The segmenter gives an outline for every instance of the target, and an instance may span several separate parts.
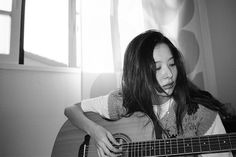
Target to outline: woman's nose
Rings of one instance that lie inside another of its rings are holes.
[[[166,78],[172,78],[173,75],[171,69],[169,67],[165,67],[167,68],[164,68],[163,73],[163,77]]]

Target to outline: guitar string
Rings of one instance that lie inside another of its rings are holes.
[[[160,143],[165,144],[163,145],[170,144],[170,146],[176,145],[176,146],[181,143],[183,143],[183,146],[181,147],[186,147],[186,145],[184,145],[185,141],[184,139],[181,139],[183,141],[179,142],[178,141],[179,139],[165,139],[163,140],[151,141],[147,141],[141,142],[143,141],[137,142],[131,142],[126,144],[122,144],[118,146],[121,147],[129,147],[131,145],[137,146],[138,144],[140,147],[140,144],[145,146],[146,145],[152,143],[152,144],[154,143],[156,144],[157,142]],[[236,134],[234,134],[229,137],[224,137],[226,138],[217,137],[222,139],[220,140],[222,141],[217,142],[209,141],[209,139],[205,142],[203,141],[199,141],[201,140],[200,138],[205,136],[202,136],[198,138],[200,139],[197,141],[200,146],[205,144],[204,143],[207,143],[204,145],[208,145],[212,146],[210,145],[226,144],[231,144],[233,143],[236,147]],[[194,137],[192,138],[185,138],[188,139],[197,139],[198,137]],[[172,140],[173,141],[177,141],[175,142],[177,144],[173,144]],[[191,144],[190,145],[192,146],[192,141],[190,141]],[[229,140],[230,138],[234,138],[230,140]],[[194,146],[199,146],[195,144]],[[168,141],[168,142],[165,141],[169,140]],[[228,142],[228,143],[225,142],[229,141]],[[159,146],[161,144],[157,145]],[[153,146],[148,146],[151,147]],[[202,143],[200,142],[204,142]],[[115,144],[114,146],[116,146]],[[221,143],[222,142],[224,143]]]
[[[166,139],[153,141],[137,142],[133,142],[126,144],[121,145],[124,146],[129,146],[131,144],[136,145],[142,143],[144,144],[142,145],[147,145],[149,143],[158,143],[156,142],[160,143],[167,144],[167,140],[169,145],[170,144],[171,146],[171,142],[173,145],[173,141],[176,141],[176,145],[180,144],[178,143],[184,143],[182,144],[186,143],[186,139],[194,139],[198,140],[199,145],[200,145],[204,144],[199,142],[204,142],[204,141],[201,141],[201,138],[206,136],[199,136],[201,137],[196,137],[181,139],[183,138],[171,139]],[[220,137],[217,138],[221,138],[220,141],[215,142],[208,140],[210,139],[205,140],[204,138],[205,141],[205,143],[209,143],[211,145],[220,144],[222,143],[219,142],[223,142],[222,144],[227,144],[227,143],[224,143],[228,141],[228,143],[229,144],[233,143],[234,144],[236,145],[236,134],[231,134],[233,135],[227,135],[230,137],[225,137],[223,138],[219,136],[220,135],[216,135]],[[230,140],[228,139],[232,138],[234,139]],[[181,142],[177,141],[180,140],[181,140]],[[189,142],[192,143],[192,141]],[[232,141],[231,143],[229,142]],[[185,147],[187,146],[182,146]],[[215,135],[214,137],[216,137]]]
[[[123,124],[122,125],[124,129],[125,127],[126,125],[128,129],[129,128],[131,124],[125,124],[127,123]],[[198,138],[205,137],[209,137],[207,136],[202,136],[200,137],[191,137],[194,138]],[[228,134],[228,136],[234,136],[235,135],[236,137],[236,133],[234,134],[230,134],[232,135]],[[127,146],[124,144],[122,145],[125,147],[128,147],[130,145],[128,144]],[[218,142],[214,143],[212,144],[215,144],[220,143]],[[212,136],[216,136],[218,135],[214,135]],[[167,138],[170,139],[171,141],[171,138]],[[113,120],[112,124],[114,122]],[[138,123],[137,121],[136,123]],[[150,120],[150,119],[149,118],[149,120]],[[141,140],[141,142],[142,142],[142,141]],[[132,142],[131,141],[131,143],[132,143]],[[235,141],[235,143],[236,143],[236,142]]]
[[[210,149],[206,151],[205,149],[205,151],[201,151],[200,149],[197,151],[195,151],[191,149],[191,151],[189,151],[177,152],[181,149],[178,147],[180,149],[176,149],[176,152],[173,153],[173,151],[166,152],[167,149],[163,148],[161,150],[158,146],[158,150],[157,152],[155,148],[151,149],[153,150],[146,149],[144,152],[142,148],[141,150],[140,147],[134,147],[127,150],[124,150],[121,154],[126,152],[127,153],[135,153],[133,152],[142,153],[151,154],[158,155],[162,155],[175,154],[179,154],[183,153],[181,154],[190,153],[201,153],[212,152],[219,151],[223,150],[221,151],[230,150],[228,151],[232,150],[232,148],[226,149],[227,148],[223,149],[219,149],[211,150]],[[94,149],[96,149],[96,147],[91,148],[93,149],[92,151],[90,146],[90,150],[86,150],[85,152],[87,153],[91,153],[98,152]],[[173,150],[175,149],[171,149],[169,150]],[[164,149],[164,154],[163,152]]]
[[[123,147],[126,151],[133,152],[137,152],[137,150],[138,148],[138,152],[141,151],[143,151],[143,149],[141,149],[145,145],[144,149],[146,149],[146,151],[156,150],[157,147],[159,150],[159,151],[164,149],[165,150],[167,150],[166,145],[166,143],[163,143],[163,146],[165,147],[160,148],[160,145],[156,146],[152,147],[154,146],[145,146],[146,145],[146,143],[155,142],[157,141],[148,141],[144,144],[140,144],[140,142],[134,142],[126,144],[122,144],[118,147],[122,147],[123,150]],[[235,138],[233,139],[228,141],[228,143],[224,143],[225,145],[228,144],[231,148],[228,149],[236,149],[235,144],[236,146],[236,134],[232,134],[231,136],[229,135],[231,138]],[[192,147],[193,145],[191,145],[191,144],[188,146],[184,145],[184,141],[183,144],[179,146],[178,145],[177,143],[173,145],[170,144],[168,147],[169,149],[169,147],[173,148],[171,150],[175,149],[178,150],[183,149],[187,147]],[[214,150],[210,150],[210,148],[211,146],[217,144],[215,145],[219,146],[219,149],[216,150],[215,151],[226,150],[227,148],[224,149],[220,148],[220,142],[210,143],[210,141],[209,140],[208,144],[204,144],[202,145],[207,145],[209,147],[209,151],[214,151]],[[93,146],[87,146],[86,144],[86,152],[97,152],[94,150],[96,147],[92,145]],[[199,144],[198,145],[194,145],[195,146],[201,148],[202,144],[199,140]],[[139,145],[134,145],[130,147],[130,144],[135,144],[133,143],[139,144]],[[232,143],[234,144],[234,148],[232,148]],[[159,144],[160,142],[165,140],[159,140]],[[197,152],[205,152],[200,150]],[[227,141],[230,138],[226,138]],[[165,152],[165,154],[167,154],[166,151]],[[196,138],[195,136],[194,138]],[[221,142],[223,142],[222,140]],[[136,150],[134,150],[135,148]],[[141,150],[139,150],[140,148]],[[191,150],[193,150],[192,148]]]

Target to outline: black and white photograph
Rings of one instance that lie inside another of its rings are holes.
[[[165,157],[171,156],[202,157],[236,157],[236,24],[236,0],[231,0],[0,0],[0,157]]]

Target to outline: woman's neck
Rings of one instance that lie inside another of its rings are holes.
[[[159,104],[163,104],[167,102],[171,97],[164,97],[160,96],[159,99]]]
[[[153,105],[160,105],[165,103],[172,97],[169,97],[165,96],[167,97],[163,96],[159,96],[158,99],[155,99],[154,97],[153,101]]]

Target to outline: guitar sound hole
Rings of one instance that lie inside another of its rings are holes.
[[[122,149],[122,151],[124,154],[127,150],[128,149],[127,145],[130,141],[131,143],[131,139],[126,135],[122,133],[115,133],[117,134],[113,134],[113,135],[116,140],[120,145],[118,146],[114,146],[117,148]]]

